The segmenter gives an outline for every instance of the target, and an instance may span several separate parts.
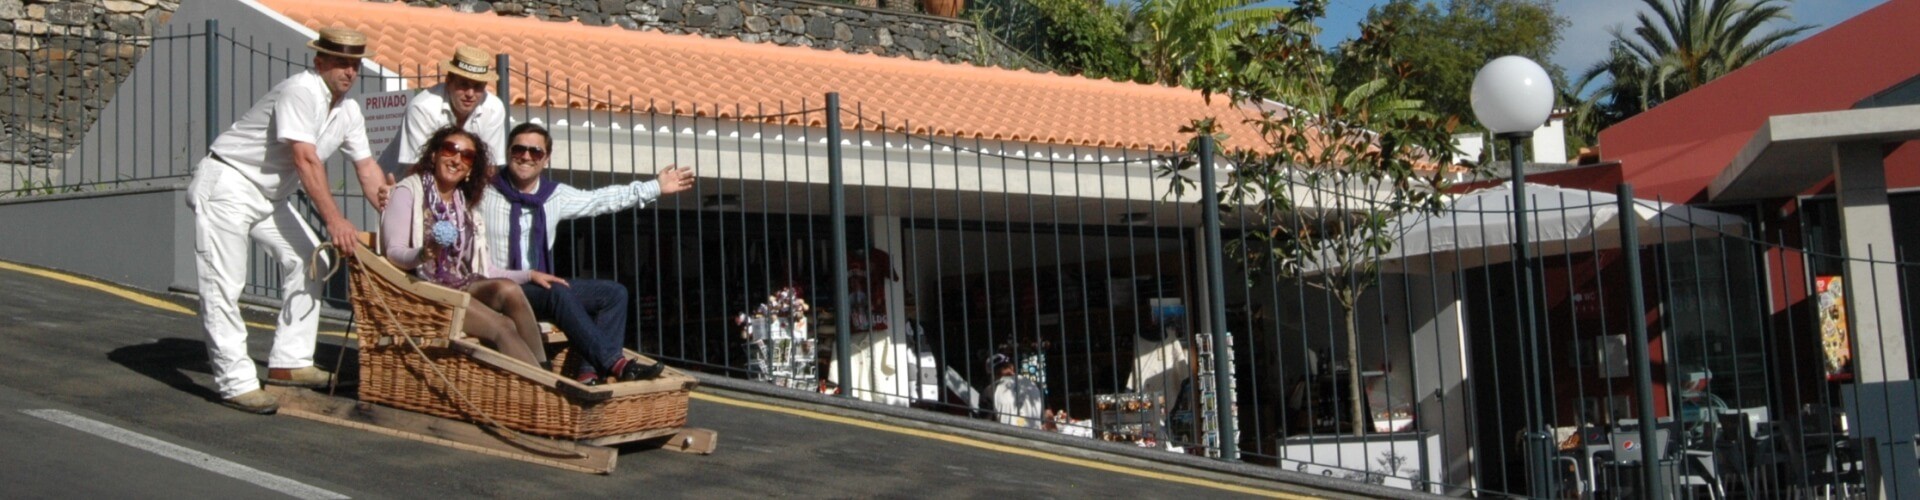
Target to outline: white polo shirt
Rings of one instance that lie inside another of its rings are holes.
[[[338,106],[331,106],[332,93],[320,75],[310,70],[292,76],[278,84],[216,139],[210,148],[225,163],[253,182],[271,200],[285,200],[300,184],[289,140],[314,144],[319,161],[325,162],[336,151],[343,151],[356,162],[372,156],[364,130],[364,121],[359,102],[344,98]]]
[[[400,173],[419,160],[419,156],[433,133],[454,123],[456,118],[446,95],[446,84],[442,83],[421,92],[409,100],[404,124],[396,137],[380,155],[379,164],[389,172]],[[480,138],[489,151],[491,165],[497,166],[506,164],[506,142],[507,120],[505,106],[496,95],[488,93],[466,122],[464,129]]]

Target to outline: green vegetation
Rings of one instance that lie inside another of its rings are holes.
[[[1419,0],[1394,0],[1368,10],[1367,23],[1379,25],[1384,31],[1382,40],[1358,40],[1348,43],[1382,43],[1414,69],[1406,76],[1411,82],[1410,96],[1428,103],[1431,110],[1443,116],[1457,116],[1465,123],[1474,123],[1468,90],[1479,68],[1494,58],[1506,55],[1520,55],[1541,63],[1557,82],[1566,82],[1565,71],[1549,62],[1569,21],[1555,12],[1550,2],[1543,0],[1449,0],[1443,11],[1438,2]],[[1335,76],[1349,85],[1369,79],[1364,62],[1350,67],[1348,61],[1336,54],[1340,67]]]
[[[1601,130],[1745,66],[1790,44],[1789,39],[1813,28],[1805,24],[1764,32],[1760,31],[1771,22],[1791,20],[1784,3],[1776,0],[1641,0],[1651,12],[1641,12],[1630,31],[1614,30],[1609,57],[1584,70],[1574,90],[1592,92],[1575,106],[1571,122],[1576,133],[1591,139]]]
[[[1437,213],[1444,208],[1441,198],[1453,160],[1451,139],[1460,122],[1419,98],[1419,68],[1395,42],[1394,23],[1376,19],[1363,24],[1360,37],[1341,46],[1337,54],[1320,49],[1315,41],[1326,0],[1299,0],[1294,8],[1282,10],[1269,28],[1249,34],[1226,50],[1218,66],[1232,70],[1192,72],[1194,85],[1210,95],[1226,95],[1239,105],[1258,106],[1265,111],[1247,122],[1260,132],[1258,147],[1225,151],[1224,156],[1235,168],[1221,187],[1221,210],[1241,213],[1266,231],[1252,231],[1240,241],[1231,242],[1229,253],[1253,269],[1267,269],[1275,279],[1296,280],[1323,290],[1342,309],[1350,394],[1362,394],[1356,308],[1362,295],[1378,283],[1380,258],[1398,241],[1391,222],[1402,216]],[[1195,166],[1190,162],[1163,170],[1160,176],[1174,180],[1172,194],[1196,187],[1172,171]],[[1361,398],[1352,398],[1349,421],[1355,435],[1364,433]],[[1199,120],[1184,130],[1223,139],[1214,120]]]

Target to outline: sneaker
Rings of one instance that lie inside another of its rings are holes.
[[[636,360],[628,359],[622,359],[620,366],[614,370],[618,375],[618,380],[622,382],[651,379],[660,376],[664,371],[664,367],[659,363],[646,364]]]
[[[222,401],[223,405],[246,412],[257,414],[274,414],[278,408],[277,397],[261,389],[256,389]]]
[[[603,379],[595,371],[583,364],[580,369],[575,372],[572,376],[573,379],[585,386],[596,386],[603,383]]]
[[[325,387],[332,376],[331,372],[312,366],[293,369],[281,368],[269,368],[266,383],[273,385],[313,388]]]

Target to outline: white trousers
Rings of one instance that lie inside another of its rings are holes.
[[[317,296],[320,282],[306,279],[307,260],[319,240],[295,210],[292,199],[270,201],[257,186],[228,165],[210,158],[200,161],[188,191],[188,202],[196,216],[195,247],[202,321],[207,334],[209,358],[220,397],[229,398],[258,389],[260,384],[254,363],[247,351],[247,332],[237,302],[246,283],[252,242],[267,250],[277,265],[284,303],[277,319],[277,328],[268,363],[269,368],[299,368],[313,365],[319,318]]]
[[[851,384],[840,384],[858,399],[891,405],[904,406],[909,403],[909,379],[904,372],[909,368],[906,345],[896,340],[890,331],[855,333],[850,336],[852,347],[849,356],[849,365],[853,380]],[[838,368],[829,371],[829,379],[838,384]]]

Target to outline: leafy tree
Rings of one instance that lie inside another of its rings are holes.
[[[1412,82],[1410,97],[1427,102],[1431,110],[1443,116],[1456,116],[1470,123],[1473,116],[1467,92],[1479,68],[1494,58],[1506,55],[1520,55],[1536,61],[1548,62],[1570,22],[1555,12],[1551,2],[1544,0],[1449,0],[1442,11],[1439,2],[1420,0],[1393,0],[1370,9],[1365,22],[1391,30],[1392,35],[1380,41],[1358,40],[1347,43],[1383,43],[1400,58],[1418,69],[1407,76]],[[1335,53],[1342,67],[1335,75],[1349,85],[1360,83],[1372,78],[1365,61],[1349,61]],[[1549,62],[1544,65],[1555,81],[1566,81],[1563,70]]]
[[[1072,68],[1089,76],[1122,80],[1131,80],[1143,77],[1144,73],[1138,60],[1129,54],[1126,27],[1126,9],[1099,0],[1030,0],[1053,22],[1048,34],[1057,50],[1060,67]]]
[[[1590,136],[1605,128],[1752,63],[1791,44],[1790,39],[1814,28],[1809,25],[1798,25],[1762,32],[1763,28],[1776,21],[1791,22],[1785,3],[1773,0],[1641,0],[1651,12],[1641,12],[1630,32],[1614,28],[1609,57],[1584,70],[1575,89],[1592,89],[1590,95],[1575,108],[1575,130]]]
[[[1133,53],[1127,27],[1129,11],[1124,7],[1098,0],[984,0],[969,8],[969,15],[997,36],[1061,73],[1119,80],[1142,80],[1146,77],[1139,60]]]
[[[1446,189],[1446,176],[1453,164],[1451,137],[1460,120],[1439,113],[1416,96],[1423,90],[1412,76],[1422,71],[1399,52],[1392,23],[1377,20],[1364,23],[1360,37],[1341,46],[1337,57],[1316,46],[1317,20],[1324,16],[1326,0],[1299,0],[1294,8],[1281,11],[1272,27],[1246,39],[1224,55],[1225,71],[1197,83],[1205,92],[1230,96],[1235,104],[1262,110],[1248,122],[1261,132],[1257,148],[1229,150],[1223,156],[1236,167],[1220,188],[1222,210],[1237,211],[1261,228],[1230,244],[1229,253],[1253,269],[1270,269],[1276,279],[1296,279],[1325,291],[1341,309],[1346,341],[1351,426],[1356,435],[1364,432],[1356,306],[1364,293],[1378,283],[1381,257],[1398,241],[1390,222],[1399,217],[1437,213],[1445,208],[1438,194]],[[1165,168],[1160,175],[1174,180],[1171,192],[1177,196],[1193,186],[1172,171],[1195,166],[1190,162]],[[1217,122],[1199,120],[1182,130],[1221,139]],[[1347,76],[1336,76],[1336,61]]]
[[[1159,84],[1194,86],[1209,80],[1217,80],[1225,69],[1223,62],[1236,44],[1271,23],[1281,8],[1263,5],[1264,0],[1139,0],[1116,4],[1100,0],[984,0],[969,13],[997,36],[1063,73]]]
[[[1271,24],[1285,9],[1265,4],[1267,0],[1141,0],[1131,11],[1129,27],[1136,56],[1147,73],[1147,81],[1199,89],[1209,82],[1222,80],[1234,69],[1230,64],[1230,56],[1240,44]]]

